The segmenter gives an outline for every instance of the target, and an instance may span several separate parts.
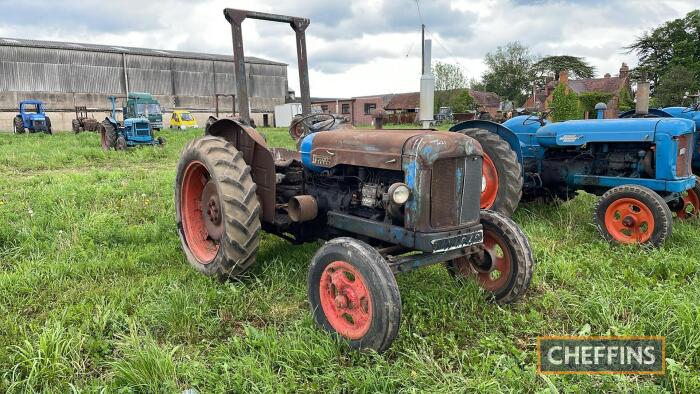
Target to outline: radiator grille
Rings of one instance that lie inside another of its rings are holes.
[[[432,174],[431,187],[431,227],[436,228],[449,227],[458,225],[459,215],[458,205],[462,202],[456,198],[457,186],[456,171],[459,165],[464,160],[454,159],[443,159],[434,163]]]
[[[693,148],[692,144],[693,140],[693,135],[686,134],[679,137],[678,142],[678,148],[676,166],[676,173],[677,177],[686,177],[692,175],[692,164]]]
[[[475,223],[479,220],[479,207],[481,179],[481,161],[472,157],[449,159],[438,160],[433,167],[431,185],[431,219],[430,224],[433,229],[440,229]]]

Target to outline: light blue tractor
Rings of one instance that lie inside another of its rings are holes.
[[[155,138],[150,122],[146,117],[125,118],[122,125],[117,119],[116,110],[116,106],[117,96],[108,97],[112,106],[111,116],[105,118],[101,125],[101,143],[104,150],[107,151],[113,148],[117,150],[125,150],[130,147],[145,145],[163,145],[166,141],[161,137]]]
[[[671,234],[673,213],[682,219],[697,215],[700,204],[687,196],[696,196],[700,190],[691,169],[692,150],[695,144],[695,125],[691,120],[672,118],[646,119],[601,119],[605,106],[597,106],[600,119],[569,121],[551,124],[547,119],[551,112],[535,115],[514,117],[502,124],[480,120],[469,121],[453,126],[450,130],[471,136],[480,142],[485,152],[483,164],[482,207],[499,211],[508,215],[512,214],[521,198],[530,199],[539,197],[569,199],[579,190],[602,196],[595,209],[596,226],[603,237],[612,242],[627,244],[637,243],[658,246]],[[521,172],[509,170],[511,161],[518,161]]]

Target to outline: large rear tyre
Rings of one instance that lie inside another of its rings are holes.
[[[183,249],[190,265],[205,275],[228,279],[241,275],[255,263],[261,225],[259,217],[260,206],[250,168],[234,145],[221,138],[210,136],[206,136],[188,143],[181,155],[177,168],[175,191],[175,200],[177,227]]]
[[[51,121],[49,117],[47,116],[45,117],[46,123],[46,128],[47,126],[46,133],[50,135],[52,135],[53,134]]]
[[[114,125],[106,120],[102,122],[100,129],[101,137],[101,143],[103,150],[108,151],[116,145],[117,135],[117,131]]]
[[[72,131],[76,134],[77,134],[81,131],[81,127],[80,122],[78,119],[73,119],[71,123],[72,123]]]
[[[501,213],[509,217],[515,212],[522,196],[523,181],[522,170],[516,154],[511,148],[509,144],[498,135],[483,129],[472,128],[457,131],[473,138],[480,143],[484,151],[482,174],[482,184],[481,209],[487,209]]]
[[[529,287],[533,272],[534,260],[528,240],[518,225],[509,218],[495,211],[481,210],[481,221],[484,233],[484,252],[450,261],[446,264],[449,271],[455,278],[472,278],[487,292],[489,297],[501,304],[511,303],[521,298]]]
[[[632,244],[639,244],[658,247],[672,234],[672,212],[662,197],[652,190],[643,186],[633,185],[622,185],[607,191],[598,202],[595,209],[595,221],[597,229],[604,238],[611,243]]]
[[[700,181],[696,180],[694,187],[681,194],[681,200],[669,204],[669,207],[676,217],[682,220],[698,219],[700,212]]]
[[[397,284],[394,275],[384,259],[374,248],[357,239],[344,237],[331,240],[322,246],[313,257],[308,272],[308,295],[312,313],[316,323],[325,330],[347,341],[351,348],[369,348],[381,352],[389,348],[398,333],[401,317],[401,301]]]
[[[13,129],[14,133],[19,134],[23,134],[25,131],[24,125],[22,120],[21,117],[15,117],[14,121],[13,122]]]

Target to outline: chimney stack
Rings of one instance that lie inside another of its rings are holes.
[[[619,77],[622,79],[625,79],[629,77],[629,68],[626,63],[623,62],[620,69],[619,73]]]
[[[565,84],[563,85],[568,85],[568,71],[566,70],[561,70],[559,74],[559,82]]]
[[[607,78],[611,78],[611,74],[610,73],[606,73],[604,76],[604,78],[609,79]]]

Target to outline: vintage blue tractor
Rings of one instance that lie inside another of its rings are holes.
[[[13,122],[13,131],[18,134],[25,133],[44,132],[48,134],[52,134],[52,128],[50,118],[46,115],[44,102],[38,100],[24,100],[19,103],[19,113],[15,118]]]
[[[692,148],[695,142],[695,125],[687,119],[599,119],[551,123],[546,120],[552,112],[546,112],[540,115],[521,116],[515,117],[502,124],[486,121],[469,121],[453,126],[450,130],[468,135],[478,140],[484,149],[482,206],[511,215],[520,197],[517,187],[522,184],[522,195],[527,199],[542,197],[549,198],[570,199],[579,189],[602,197],[595,208],[596,225],[602,236],[609,241],[627,244],[637,243],[658,246],[671,234],[673,211],[680,218],[695,216],[700,205],[688,200],[687,195],[697,185],[691,169]],[[521,166],[522,175],[506,170],[504,164],[517,159]],[[513,179],[518,175],[522,180]]]
[[[634,118],[638,117],[649,118],[657,117],[662,118],[680,118],[692,120],[696,125],[696,130],[700,131],[700,104],[697,103],[687,107],[667,107],[660,109],[649,109],[647,113],[640,116],[635,109],[625,112],[620,115],[620,118]],[[692,167],[695,174],[700,174],[700,138],[697,138],[693,154]]]
[[[110,117],[105,118],[101,125],[101,143],[104,150],[109,150],[113,148],[117,150],[126,150],[127,147],[131,147],[143,145],[163,145],[166,141],[161,137],[155,138],[149,121],[146,117],[125,118],[122,125],[117,121],[116,108],[117,96],[108,97],[112,106],[112,112]]]

